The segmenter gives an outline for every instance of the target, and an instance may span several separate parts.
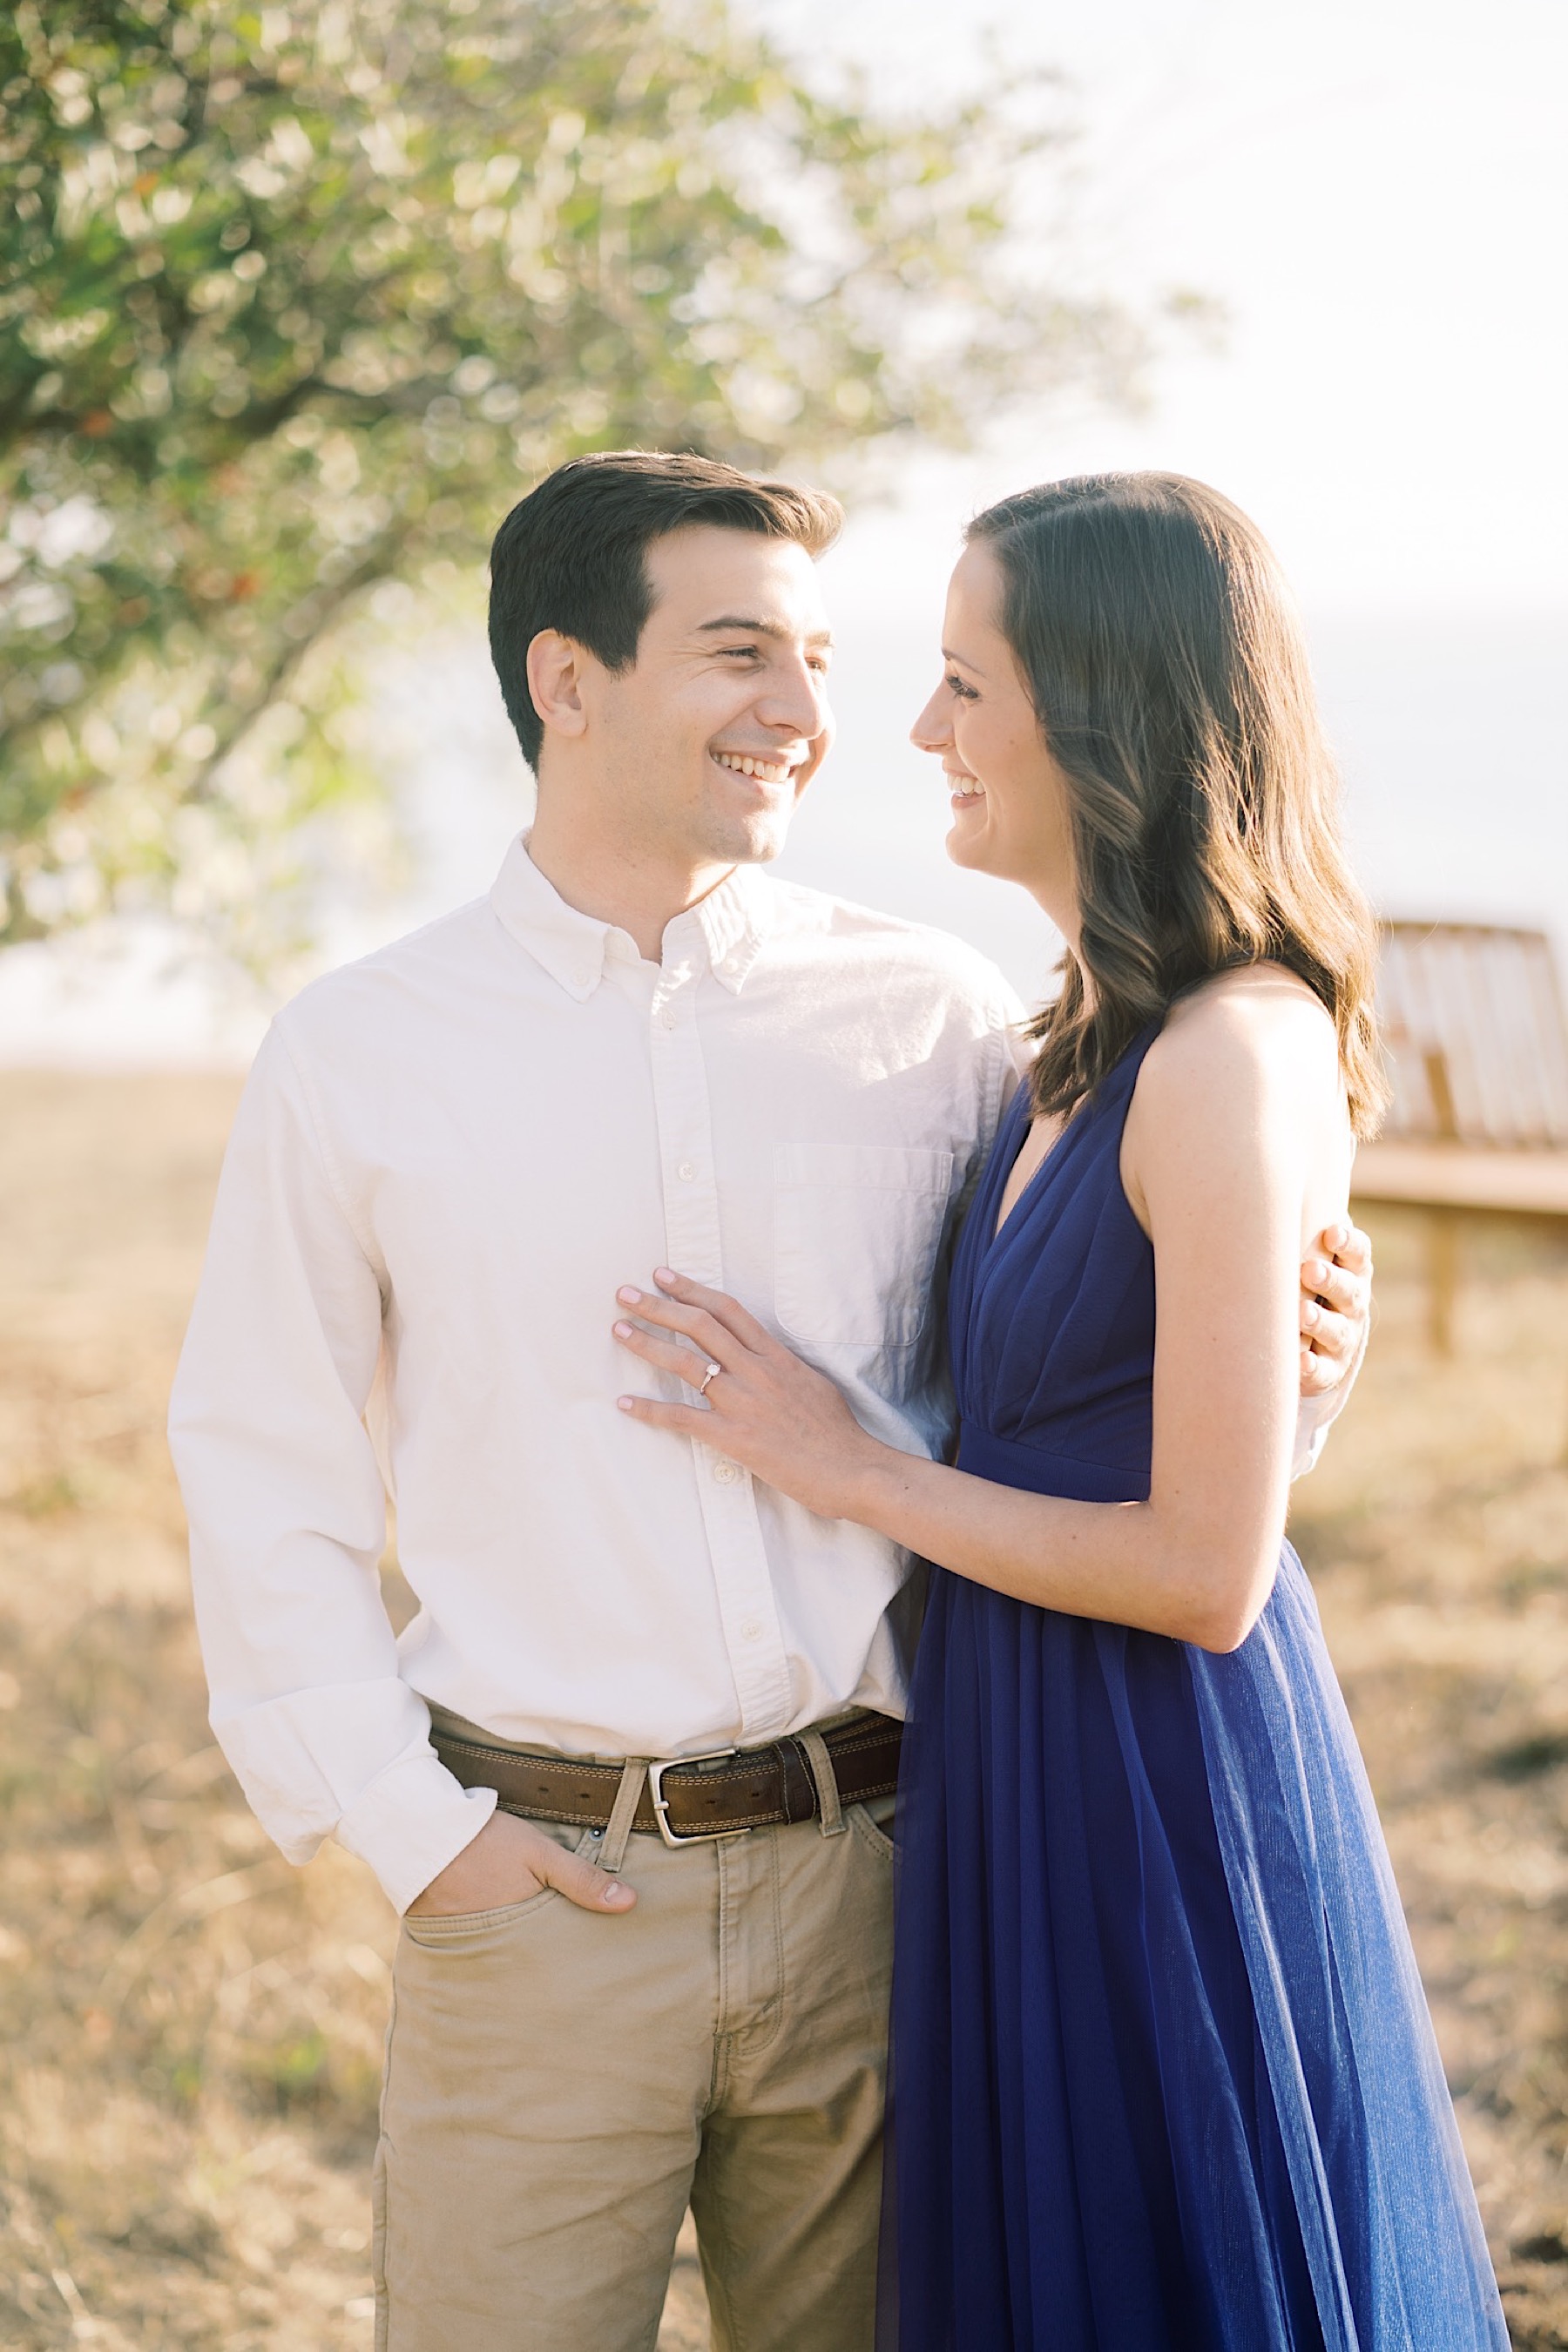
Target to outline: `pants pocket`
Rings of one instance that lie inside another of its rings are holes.
[[[405,1916],[402,1931],[409,1941],[426,1949],[453,1949],[478,1938],[481,1939],[524,1921],[536,1913],[563,1899],[556,1889],[547,1886],[519,1902],[473,1912],[458,1914]]]
[[[889,1797],[873,1800],[870,1803],[857,1803],[847,1808],[847,1816],[855,1831],[879,1859],[889,1861],[894,1857],[895,1846],[891,1833],[896,1799]]]

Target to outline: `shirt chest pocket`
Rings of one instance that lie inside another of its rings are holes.
[[[774,1147],[774,1285],[776,1315],[784,1335],[810,1345],[886,1349],[914,1345],[929,1315],[932,1280],[952,1188],[955,1159],[952,1153],[919,1148],[800,1143]]]

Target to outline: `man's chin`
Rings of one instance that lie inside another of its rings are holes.
[[[726,864],[758,864],[770,862],[780,855],[785,845],[793,810],[758,812],[712,826],[709,845],[711,856]]]

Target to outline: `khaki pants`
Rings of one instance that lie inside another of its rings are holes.
[[[639,1898],[623,1917],[586,1913],[552,1890],[497,1911],[405,1919],[398,1950],[374,2190],[378,2352],[653,2352],[677,2234],[689,2200],[696,2221],[716,2345],[723,2352],[868,2352],[872,2338],[891,1923],[889,1800],[843,1816],[671,1848],[642,1832],[626,1839],[621,1872]],[[542,1823],[558,1840],[612,1865],[606,1839]]]

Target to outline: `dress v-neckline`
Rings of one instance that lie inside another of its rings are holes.
[[[988,1247],[996,1245],[1039,1182],[1047,1169],[1057,1158],[1069,1133],[1079,1122],[1079,1111],[1085,1097],[1080,1097],[1080,1102],[1076,1104],[1025,1181],[1010,1206],[1005,1205],[1007,1185],[1026,1144],[1034,1122],[1032,1117],[1025,1127],[1024,1135],[1003,1179],[1001,1192],[988,1238]]]
[[[1136,1034],[1099,1084],[1077,1098],[1058,1133],[1005,1213],[1001,1209],[1006,1188],[1033,1124],[1033,1115],[1025,1127],[1023,1138],[1008,1163],[995,1203],[995,1213],[989,1217],[984,1246],[987,1253],[994,1250],[1037,1189],[1047,1171],[1056,1164],[1070,1138],[1085,1125],[1113,1079],[1118,1078],[1130,1060],[1137,1055],[1134,1087],[1145,1052],[1164,1024],[1163,1018]],[[1027,1100],[1026,1078],[1019,1094]]]

